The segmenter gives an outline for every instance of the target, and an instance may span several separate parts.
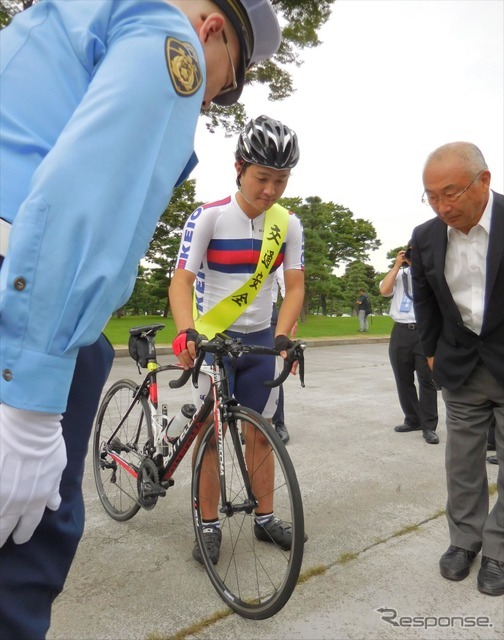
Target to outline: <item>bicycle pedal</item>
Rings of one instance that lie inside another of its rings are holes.
[[[169,478],[168,480],[164,480],[160,482],[160,484],[163,488],[167,489],[175,484],[175,482],[173,478]]]

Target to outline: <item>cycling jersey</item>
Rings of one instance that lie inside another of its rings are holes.
[[[195,210],[186,222],[177,259],[177,268],[191,271],[196,275],[195,286],[197,308],[200,315],[212,308],[221,300],[235,291],[248,280],[255,271],[259,257],[263,237],[265,213],[252,220],[243,211],[233,195],[222,200],[204,205]],[[262,331],[270,326],[273,273],[282,263],[285,271],[292,269],[304,270],[304,251],[302,226],[298,216],[290,214],[287,231],[281,248],[271,271],[253,302],[245,308],[243,313],[228,329],[242,333]]]

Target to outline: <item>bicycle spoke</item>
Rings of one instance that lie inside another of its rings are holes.
[[[197,451],[193,475],[193,494],[195,498],[195,529],[205,563],[205,567],[214,586],[229,606],[242,616],[257,619],[267,618],[280,610],[288,600],[294,588],[302,564],[304,530],[301,498],[293,467],[285,448],[272,433],[259,415],[244,408],[236,408],[234,412],[238,429],[247,422],[245,456],[259,512],[266,505],[273,503],[274,515],[286,523],[292,523],[293,545],[291,549],[283,550],[275,543],[257,539],[254,529],[254,511],[247,513],[244,507],[250,498],[245,489],[246,483],[241,471],[237,452],[229,428],[224,430],[223,442],[226,495],[228,506],[226,513],[219,513],[222,535],[220,558],[215,566],[206,555],[202,529],[199,525],[204,518],[208,519],[208,511],[212,504],[211,495],[218,479],[220,460],[213,433],[213,425],[209,426]],[[256,492],[256,488],[264,483],[262,479],[267,468],[273,469],[275,479],[268,491]],[[261,438],[265,455],[258,455]]]
[[[147,404],[143,398],[138,399],[126,420],[125,416],[132,402],[137,385],[129,380],[121,380],[113,385],[104,397],[96,418],[93,455],[95,480],[99,497],[107,513],[113,518],[120,521],[128,520],[136,514],[140,508],[136,477],[112,457],[111,453],[117,454],[130,468],[138,470],[144,457],[144,448],[150,436],[150,424]],[[120,429],[115,432],[122,420]],[[107,446],[113,434],[114,436]]]

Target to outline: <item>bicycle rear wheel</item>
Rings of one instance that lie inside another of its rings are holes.
[[[130,380],[124,379],[113,384],[104,397],[97,414],[93,443],[93,465],[95,482],[100,500],[107,513],[116,521],[125,521],[133,517],[141,507],[138,497],[138,479],[119,464],[110,454],[110,448],[137,472],[145,457],[145,451],[152,438],[152,432],[148,404],[144,397],[137,400],[132,410],[111,442],[107,445],[109,440],[131,405],[138,385]]]
[[[224,430],[223,438],[225,482],[228,502],[219,514],[222,536],[220,560],[214,565],[208,555],[203,539],[202,517],[211,501],[211,486],[217,489],[220,462],[215,440],[213,423],[206,428],[195,454],[192,483],[193,499],[193,519],[197,542],[202,552],[205,568],[215,588],[223,600],[241,616],[253,619],[265,619],[277,613],[288,601],[295,587],[302,564],[304,541],[304,521],[301,495],[293,465],[285,447],[269,424],[257,412],[241,407],[231,407],[227,410],[232,417]],[[251,484],[255,493],[252,497],[262,505],[272,496],[275,517],[292,526],[292,547],[283,551],[275,542],[259,540],[255,534],[254,505],[246,488]],[[274,467],[274,481],[267,490],[259,487],[267,464]],[[261,454],[253,459],[257,444],[262,439],[267,442]],[[245,434],[246,446],[241,443],[240,436],[242,430]],[[240,462],[246,458],[249,471]]]

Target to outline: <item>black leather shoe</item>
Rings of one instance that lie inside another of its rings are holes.
[[[423,437],[427,443],[432,444],[438,444],[439,442],[439,438],[435,432],[436,431],[430,430],[423,430]]]
[[[498,464],[498,460],[496,455],[492,456],[488,456],[486,459],[488,463],[493,464]]]
[[[278,425],[275,425],[275,429],[277,433],[280,437],[283,443],[285,444],[289,441],[290,437],[286,427],[282,424]]]
[[[418,426],[419,427],[414,427],[409,425],[405,423],[402,424],[394,427],[394,431],[399,432],[409,432],[418,430],[422,430],[422,427]]]
[[[470,567],[476,557],[478,552],[468,550],[452,545],[450,545],[447,551],[442,555],[439,563],[441,574],[444,578],[456,581],[463,580],[469,573]]]
[[[495,560],[483,555],[480,571],[479,571],[477,580],[478,590],[483,593],[496,596],[504,594],[504,561]]]

